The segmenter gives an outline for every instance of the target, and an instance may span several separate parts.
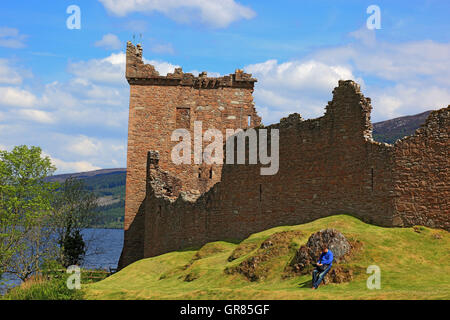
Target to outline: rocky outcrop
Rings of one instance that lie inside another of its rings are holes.
[[[325,229],[311,235],[307,242],[307,244],[300,247],[296,253],[289,266],[291,272],[299,274],[308,274],[312,272],[313,268],[313,264],[317,262],[320,256],[323,247],[326,246],[332,251],[334,256],[333,267],[327,275],[325,279],[326,282],[337,283],[347,282],[353,280],[353,270],[339,264],[347,260],[355,247],[355,246],[350,243],[342,233],[334,229]]]

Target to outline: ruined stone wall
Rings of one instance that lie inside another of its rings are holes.
[[[171,133],[178,128],[187,128],[192,134],[194,121],[202,121],[204,131],[210,128],[220,129],[256,127],[261,123],[254,107],[252,95],[255,79],[239,70],[234,74],[218,78],[210,78],[204,73],[196,77],[177,68],[173,74],[161,77],[152,66],[142,63],[142,49],[129,44],[127,50],[127,78],[131,86],[126,197],[125,240],[119,268],[136,260],[190,247],[197,247],[211,241],[242,239],[253,233],[277,226],[301,224],[334,214],[351,214],[369,223],[384,226],[407,226],[419,224],[449,229],[449,169],[449,108],[433,112],[425,125],[412,136],[404,138],[393,146],[372,141],[371,101],[362,94],[358,85],[352,81],[339,81],[323,117],[304,121],[299,114],[294,114],[269,127],[269,130],[278,129],[280,134],[279,172],[272,176],[261,176],[260,165],[174,165],[169,154],[176,143],[170,141]]]
[[[272,176],[260,176],[260,165],[223,165],[221,181],[194,201],[180,197],[174,201],[155,191],[151,175],[148,184],[148,197],[145,203],[145,229],[144,256],[148,257],[171,251],[204,244],[210,241],[242,239],[255,232],[282,225],[293,225],[303,223],[334,214],[344,213],[356,216],[367,222],[385,226],[393,226],[392,167],[392,146],[371,141],[370,100],[362,95],[357,84],[351,81],[341,81],[335,90],[333,100],[328,104],[326,114],[321,118],[303,121],[299,115],[293,115],[270,127],[280,129],[280,167],[278,173]]]
[[[394,210],[397,215],[396,220],[406,226],[419,225],[442,228],[448,230],[450,229],[450,156],[449,152],[450,146],[449,140],[450,134],[450,107],[448,107],[431,113],[423,126],[413,135],[396,142],[394,149],[393,179],[394,183]]]
[[[175,165],[171,159],[171,151],[178,142],[171,142],[172,132],[177,129],[188,129],[192,136],[192,147],[194,142],[194,121],[202,121],[203,132],[209,128],[221,130],[242,128],[259,125],[261,120],[255,110],[252,96],[255,79],[239,70],[230,75],[217,78],[208,77],[206,73],[202,73],[197,77],[188,73],[184,73],[180,67],[172,74],[161,76],[152,65],[144,64],[142,57],[142,48],[128,43],[126,74],[130,87],[130,101],[128,139],[127,170],[125,212],[125,243],[119,265],[124,266],[143,256],[144,223],[144,210],[143,201],[146,195],[146,172],[147,154],[150,149],[159,151],[159,166],[178,179],[180,188],[173,191],[172,197],[176,197],[181,190],[200,195],[221,179],[221,167],[202,164],[194,165]]]

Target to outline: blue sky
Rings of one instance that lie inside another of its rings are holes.
[[[173,0],[169,1],[149,0],[85,0],[79,1],[17,0],[0,3],[0,148],[9,149],[18,144],[38,145],[52,158],[59,172],[83,171],[100,168],[125,167],[128,111],[128,86],[124,78],[124,49],[126,41],[141,35],[145,58],[163,74],[180,65],[187,72],[207,71],[212,75],[233,73],[236,68],[243,68],[259,79],[255,92],[255,100],[258,111],[267,125],[295,111],[307,118],[320,117],[338,79],[353,79],[361,84],[364,94],[373,100],[372,120],[377,121],[447,106],[450,102],[450,25],[449,21],[450,2],[445,0],[397,1],[360,0],[328,1]],[[81,8],[81,30],[70,30],[66,27],[67,9],[72,4]],[[365,24],[370,15],[366,11],[370,5],[377,5],[381,11],[381,30],[369,30]]]

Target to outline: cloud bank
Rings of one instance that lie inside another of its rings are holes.
[[[365,95],[372,98],[374,122],[398,116],[413,114],[427,110],[445,107],[450,103],[450,81],[447,76],[450,72],[450,44],[427,40],[398,43],[379,41],[372,32],[362,29],[351,33],[347,44],[315,50],[303,58],[284,61],[272,59],[248,65],[243,68],[258,79],[254,95],[257,108],[265,124],[273,123],[293,112],[299,112],[305,119],[322,116],[327,103],[332,97],[332,91],[340,79],[353,79],[360,83]],[[125,78],[125,53],[118,51],[100,58],[68,62],[66,70],[68,74],[67,80],[36,84],[38,80],[27,81],[34,75],[7,59],[0,57],[0,148],[10,148],[18,144],[39,145],[51,156],[60,173],[94,170],[100,168],[123,167],[126,162],[126,148],[129,88]],[[172,71],[179,66],[170,62],[144,59],[146,63],[153,64],[162,76]],[[211,76],[220,76],[213,72],[207,72]],[[102,46],[107,45],[108,41],[103,41]]]
[[[256,14],[252,9],[233,0],[129,0],[125,1],[121,0],[99,0],[107,10],[107,11],[116,16],[123,17],[129,14],[136,12],[146,13],[159,12],[176,21],[182,23],[190,23],[198,21],[206,25],[216,28],[224,28],[236,21],[244,19],[252,19]]]
[[[428,40],[398,43],[383,42],[376,39],[375,32],[363,28],[349,34],[351,41],[344,45],[317,50],[301,60],[295,60],[279,63],[276,59],[246,66],[245,70],[253,74],[258,80],[255,91],[255,101],[266,124],[275,122],[293,112],[297,112],[306,118],[322,117],[327,102],[332,98],[331,92],[340,79],[347,80],[352,79],[361,84],[364,94],[372,99],[373,110],[372,117],[373,121],[380,121],[396,117],[415,114],[428,110],[446,107],[450,102],[450,81],[448,77],[450,73],[450,44]]]

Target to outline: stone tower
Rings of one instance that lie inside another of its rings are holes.
[[[224,77],[209,77],[205,71],[198,76],[183,72],[181,68],[175,69],[174,73],[160,75],[153,65],[143,63],[142,47],[128,42],[126,54],[126,77],[130,86],[130,93],[126,193],[125,216],[124,230],[125,230],[124,246],[119,264],[120,268],[129,264],[143,257],[144,240],[143,213],[146,194],[147,158],[150,152],[156,165],[178,179],[178,188],[172,192],[175,198],[179,192],[203,193],[220,180],[222,166],[205,164],[175,165],[171,159],[171,150],[178,142],[171,142],[172,132],[177,129],[188,129],[193,137],[194,121],[201,121],[203,131],[214,128],[222,131],[225,136],[225,129],[243,129],[259,125],[261,120],[255,109],[252,95],[256,79],[240,70]]]

